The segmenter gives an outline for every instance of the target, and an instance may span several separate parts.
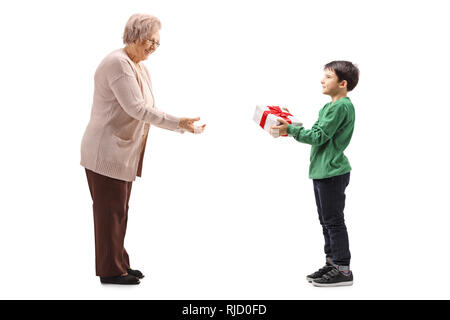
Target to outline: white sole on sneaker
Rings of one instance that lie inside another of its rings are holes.
[[[314,286],[319,287],[334,287],[347,286],[351,286],[353,285],[353,281],[348,281],[336,283],[327,284],[317,283],[313,281],[311,282]]]

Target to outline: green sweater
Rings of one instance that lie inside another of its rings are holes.
[[[344,174],[351,171],[351,167],[347,158],[343,152],[350,142],[354,130],[355,114],[353,105],[348,97],[344,97],[333,103],[328,103],[319,111],[319,119],[309,131],[302,127],[289,125],[286,132],[298,141],[304,143],[311,144],[309,176],[312,179],[322,179]]]

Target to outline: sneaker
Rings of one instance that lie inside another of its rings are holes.
[[[334,267],[333,266],[332,270],[325,274],[320,278],[312,281],[312,284],[317,287],[326,287],[347,286],[351,286],[353,283],[353,275],[351,271],[350,271],[349,275],[345,275],[345,274]]]
[[[320,278],[327,273],[333,269],[333,266],[327,262],[326,265],[317,271],[307,276],[306,278],[308,282],[312,282],[312,281]]]

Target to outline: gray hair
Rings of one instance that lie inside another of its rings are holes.
[[[161,23],[159,19],[151,15],[145,14],[133,14],[129,19],[125,27],[123,38],[123,43],[127,45],[140,41],[147,39],[148,37],[161,28]]]

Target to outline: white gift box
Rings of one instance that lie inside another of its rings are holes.
[[[280,118],[289,119],[292,125],[297,126],[302,126],[303,124],[297,119],[288,112],[284,110],[277,106],[273,106],[257,105],[254,113],[253,120],[267,132],[271,133],[271,127],[274,126],[280,125],[280,122],[276,119]],[[279,110],[283,113],[280,115]]]

